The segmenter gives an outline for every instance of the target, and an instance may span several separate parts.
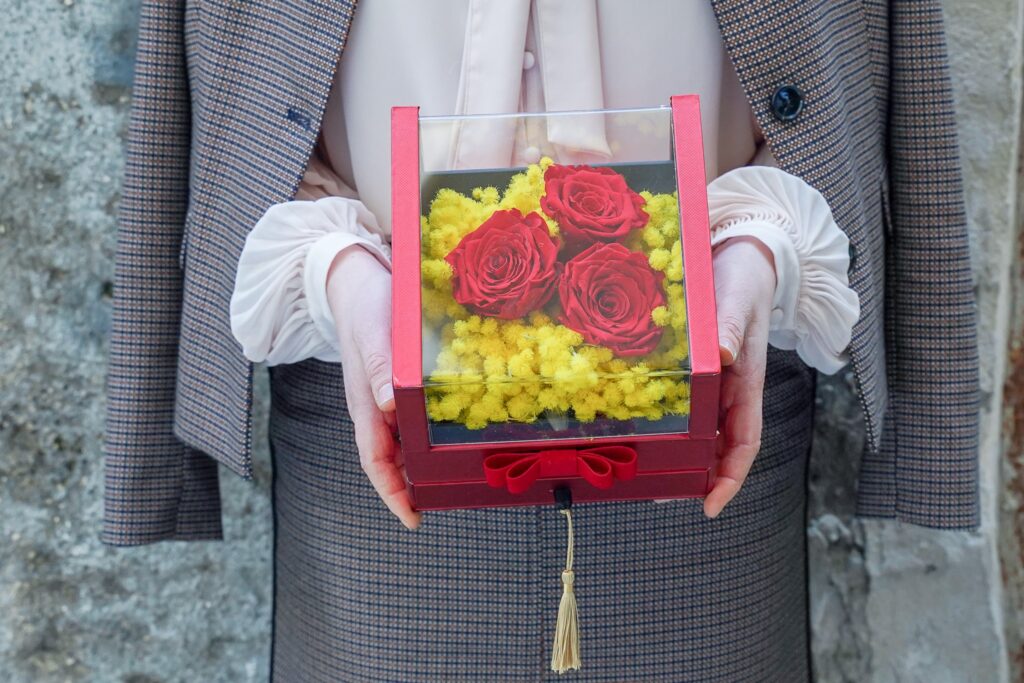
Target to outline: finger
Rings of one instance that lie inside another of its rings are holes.
[[[738,360],[748,332],[748,327],[752,314],[752,310],[749,293],[737,291],[727,284],[720,287],[716,293],[718,304],[717,320],[721,362],[723,366],[730,366]]]
[[[396,466],[399,470],[405,480],[405,466],[404,453],[400,447],[400,445],[396,439],[394,462]]]
[[[355,429],[356,441],[362,467],[378,495],[391,512],[408,528],[416,529],[421,521],[421,514],[414,509],[412,499],[407,489],[405,479],[396,461],[397,445],[393,435],[376,403],[364,370],[358,360],[351,358],[345,365],[346,398]]]
[[[705,514],[711,518],[717,517],[728,503],[738,494],[760,449],[761,418],[760,413],[760,406],[754,407],[739,403],[730,411],[727,421],[724,451],[720,461],[718,474],[712,490],[705,499],[704,506]]]
[[[717,246],[713,252],[716,298],[718,309],[718,324],[720,355],[723,366],[728,366],[737,361],[746,344],[747,329],[759,303],[770,302],[775,285],[774,264],[771,252],[758,239],[745,237],[734,237]]]
[[[721,362],[723,366],[732,365],[738,358],[746,332],[749,315],[749,311],[746,306],[737,305],[736,300],[725,297],[718,311],[718,330]]]
[[[390,511],[409,529],[417,529],[421,522],[421,514],[414,509],[412,500],[407,488],[405,479],[395,460],[396,446],[395,440],[385,429],[381,421],[373,437],[375,443],[368,449],[369,457],[361,459],[364,471],[381,499]]]
[[[358,350],[367,381],[376,405],[382,411],[391,412],[395,411],[394,392],[392,383],[391,324],[389,314],[377,320],[371,325],[364,325],[355,329],[353,333],[355,345]],[[382,306],[378,310],[387,311],[390,299],[390,285],[380,285],[380,291],[375,290],[375,295],[383,298]]]
[[[382,411],[391,412],[395,411],[394,394],[392,380],[392,367],[390,351],[390,333],[385,341],[380,339],[363,343],[357,342],[368,385],[376,407]]]
[[[763,415],[763,393],[767,346],[762,326],[756,322],[751,325],[745,347],[743,360],[730,368],[723,381],[722,403],[725,413],[722,429],[722,449],[718,474],[712,490],[705,499],[705,512],[708,517],[715,518],[739,492],[760,449]]]
[[[397,435],[398,433],[397,417],[395,411],[383,411],[383,417],[392,434]]]

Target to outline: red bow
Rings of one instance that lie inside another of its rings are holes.
[[[486,457],[483,462],[485,477],[488,484],[496,488],[505,487],[512,494],[524,493],[539,477],[555,477],[580,476],[598,489],[609,489],[616,480],[628,480],[635,477],[637,470],[637,452],[628,446],[606,446],[579,450],[573,449],[558,449],[521,453],[498,453]]]

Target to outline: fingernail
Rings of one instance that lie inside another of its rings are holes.
[[[378,390],[377,399],[378,406],[383,406],[390,401],[394,399],[394,393],[392,383],[387,383]]]
[[[734,347],[734,343],[730,340],[724,338],[720,340],[720,347],[728,356],[728,361],[733,362],[737,359],[738,351]]]

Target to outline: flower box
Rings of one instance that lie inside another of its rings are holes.
[[[556,489],[569,489],[574,502],[704,496],[709,491],[714,471],[720,369],[699,106],[696,96],[675,96],[669,106],[649,109],[462,117],[420,117],[416,107],[395,107],[392,119],[393,373],[400,441],[409,487],[419,509],[550,504]],[[516,136],[543,142],[523,148]]]

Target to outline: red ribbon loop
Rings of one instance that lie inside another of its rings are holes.
[[[637,452],[628,446],[605,446],[585,449],[557,449],[520,453],[497,453],[486,457],[483,462],[485,478],[489,485],[496,488],[506,488],[510,493],[519,494],[529,489],[539,477],[555,477],[579,476],[598,489],[609,489],[616,480],[624,481],[635,477],[637,470]]]

